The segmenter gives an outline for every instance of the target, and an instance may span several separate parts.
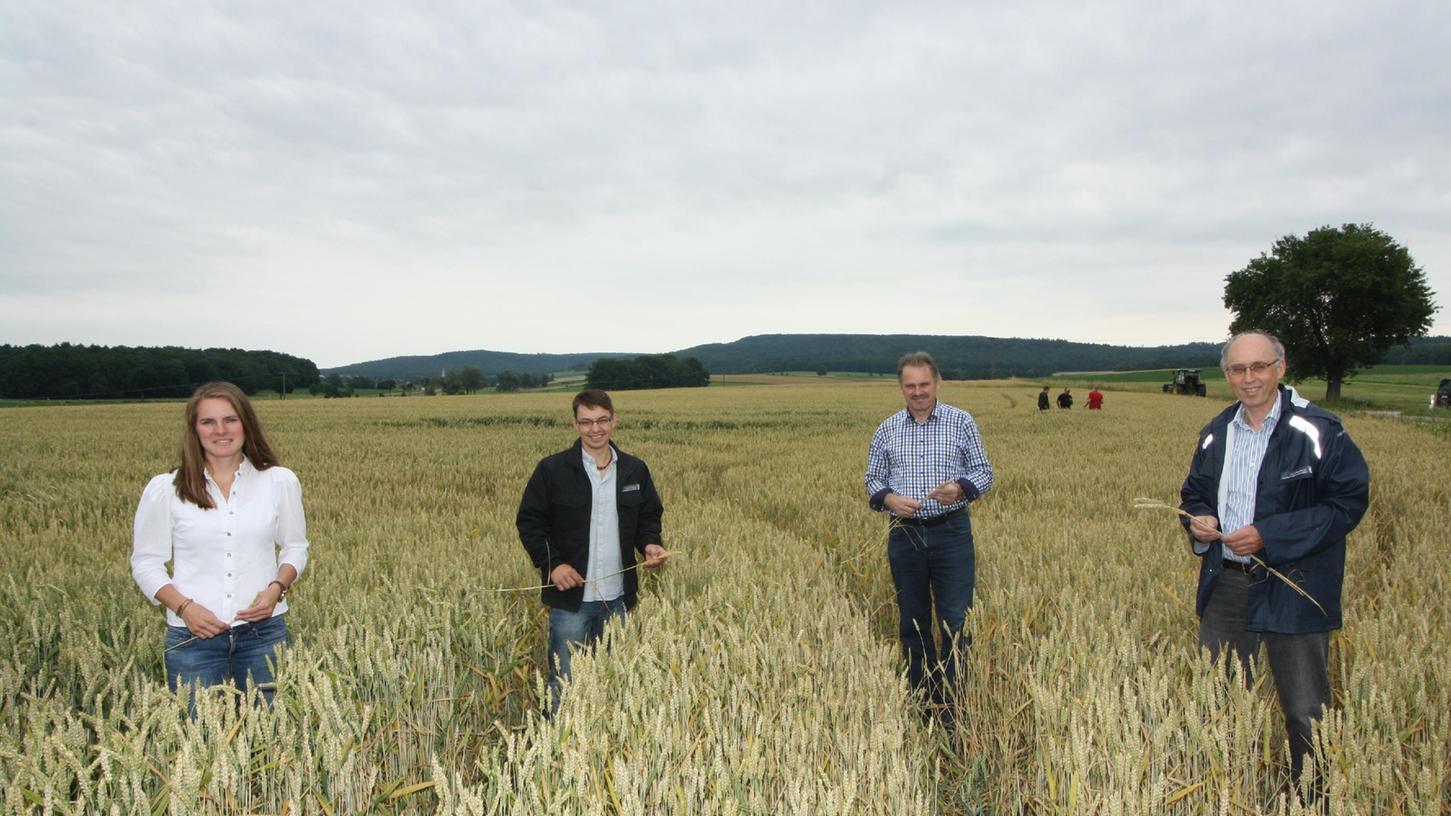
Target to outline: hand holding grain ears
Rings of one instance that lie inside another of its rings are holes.
[[[190,632],[194,637],[202,639],[209,639],[226,631],[230,628],[228,624],[217,617],[208,609],[200,604],[190,602],[185,608],[180,616]]]
[[[570,590],[583,584],[583,577],[570,565],[565,563],[557,565],[550,573],[551,581],[557,589],[564,591]]]
[[[922,507],[922,501],[890,492],[883,500],[884,506],[894,514],[900,517],[909,517]]]
[[[1223,545],[1239,556],[1247,556],[1263,550],[1264,544],[1262,537],[1254,525],[1247,525],[1223,537]]]
[[[659,544],[650,544],[645,546],[644,551],[645,557],[644,566],[648,568],[654,568],[663,565],[669,560],[670,556],[668,552]]]
[[[235,616],[237,619],[251,623],[256,623],[270,619],[277,603],[281,600],[281,589],[275,589],[275,584],[270,584],[263,591],[259,592],[250,606],[237,612]]]
[[[952,481],[944,483],[933,490],[929,496],[934,499],[943,504],[951,504],[961,500],[964,496],[964,492],[960,485]]]
[[[1200,542],[1207,543],[1220,539],[1219,524],[1216,516],[1193,516],[1189,527],[1191,535]]]

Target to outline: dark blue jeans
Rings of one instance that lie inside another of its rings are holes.
[[[213,686],[231,680],[239,690],[246,691],[250,684],[255,684],[270,707],[274,694],[274,670],[279,646],[287,641],[287,629],[284,615],[277,615],[257,624],[239,623],[226,632],[209,639],[194,639],[187,628],[168,626],[165,640],[166,650],[164,657],[168,686],[173,692],[182,686]]]
[[[592,644],[602,636],[606,624],[612,620],[624,621],[627,614],[625,599],[621,598],[609,601],[588,601],[583,603],[577,612],[554,608],[550,608],[549,663],[550,714],[557,709],[559,701],[559,688],[562,680],[570,677],[570,663],[571,651]]]
[[[1252,581],[1279,580],[1261,569],[1251,575],[1227,568],[1217,579],[1200,621],[1199,642],[1216,659],[1227,647],[1242,666],[1246,683],[1250,681],[1251,658],[1257,658],[1263,644],[1284,716],[1291,750],[1291,772],[1297,782],[1306,760],[1314,764],[1313,727],[1333,701],[1328,668],[1329,650],[1329,632],[1292,635],[1248,631],[1248,589]],[[1305,793],[1312,798],[1318,797],[1322,783],[1319,768],[1315,768],[1313,787]]]
[[[959,512],[946,522],[933,527],[895,526],[888,536],[888,554],[899,608],[899,634],[912,688],[926,691],[932,703],[946,703],[955,686],[962,654],[970,642],[970,636],[964,633],[966,614],[972,605],[975,582],[975,556],[971,526],[967,513]],[[938,621],[935,628],[932,620],[934,612]]]

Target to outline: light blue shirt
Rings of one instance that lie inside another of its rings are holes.
[[[592,504],[589,540],[589,554],[583,600],[587,602],[615,600],[624,594],[624,576],[618,573],[622,570],[616,490],[617,454],[611,445],[611,459],[607,468],[600,471],[592,454],[582,448],[584,468],[592,484]]]
[[[1258,431],[1252,428],[1244,419],[1244,405],[1240,406],[1232,421],[1228,424],[1224,465],[1219,482],[1218,511],[1221,531],[1225,536],[1253,523],[1255,513],[1258,476],[1269,441],[1278,423],[1281,413],[1281,403],[1278,392],[1273,405]],[[1252,559],[1248,556],[1240,556],[1225,548],[1223,552],[1224,559],[1249,564]]]

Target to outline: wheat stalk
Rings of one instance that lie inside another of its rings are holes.
[[[644,566],[642,562],[617,571],[593,578],[585,579],[584,583],[591,584],[624,574]],[[554,586],[553,582],[533,586],[521,587],[496,588],[489,591],[499,593],[536,591]],[[671,558],[683,554],[678,550],[667,550],[661,555],[665,560],[656,566],[662,565]]]
[[[1248,556],[1255,563],[1280,580],[1310,602],[1324,615],[1329,616],[1321,604],[1317,601],[1306,591],[1286,576],[1269,565],[1262,559],[1252,554]],[[1136,497],[1133,505],[1135,509],[1149,509],[1168,510],[1184,518],[1193,519],[1193,515],[1174,505],[1154,499],[1143,497]],[[1216,539],[1223,539],[1223,533],[1216,532]]]

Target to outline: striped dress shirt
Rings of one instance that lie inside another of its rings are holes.
[[[1225,461],[1219,484],[1218,506],[1221,531],[1225,536],[1254,522],[1258,476],[1267,447],[1281,414],[1281,404],[1277,397],[1268,416],[1264,419],[1261,429],[1256,431],[1245,421],[1243,404],[1228,425]],[[1251,563],[1251,557],[1238,555],[1224,547],[1223,554],[1225,559],[1242,563]]]

